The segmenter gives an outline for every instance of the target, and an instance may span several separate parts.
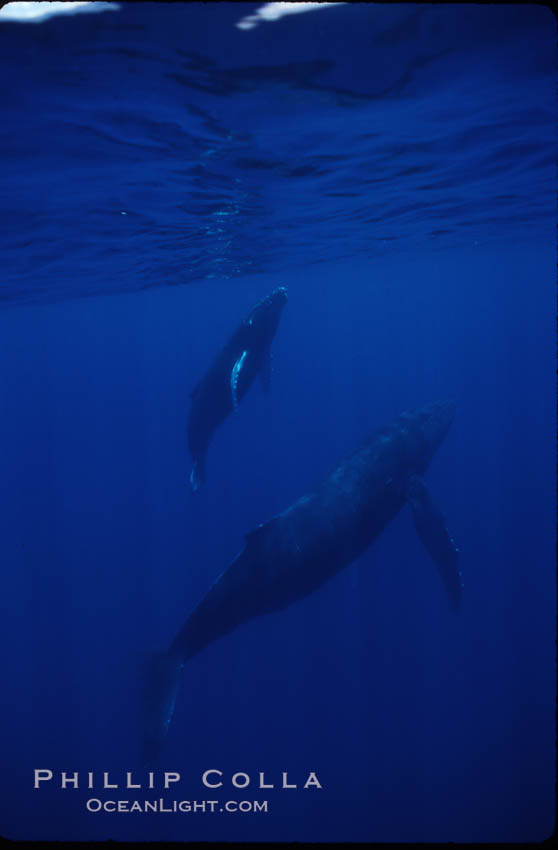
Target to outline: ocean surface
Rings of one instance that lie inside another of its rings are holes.
[[[555,788],[556,152],[556,20],[543,5],[340,4],[271,21],[257,17],[257,3],[130,3],[114,8],[26,23],[0,18],[2,190],[0,194],[0,396],[3,697],[0,706],[2,753],[0,834],[15,840],[510,842],[544,840],[554,829]],[[314,593],[282,611],[251,620],[186,664],[172,722],[151,790],[139,756],[141,679],[148,657],[169,644],[189,612],[242,548],[246,533],[290,506],[375,429],[408,409],[450,397],[456,402],[456,419],[424,478],[459,547],[464,586],[461,609],[454,613],[406,506],[367,552]],[[257,382],[210,443],[205,487],[192,494],[186,430],[191,391],[235,328],[256,302],[279,285],[289,293],[272,349],[271,389],[265,394]],[[268,811],[155,813],[88,811],[91,800],[268,801]],[[205,769],[222,770],[224,787],[211,792],[200,780]],[[79,788],[61,788],[61,772],[79,773]],[[252,777],[247,788],[233,788],[229,778],[240,771]],[[181,782],[162,788],[164,771],[181,773]],[[52,771],[52,779],[32,787],[36,769]],[[301,787],[312,770],[323,788]],[[125,790],[126,771],[142,789]],[[260,771],[274,790],[258,789]],[[119,789],[102,789],[103,772]],[[296,789],[280,789],[283,771]]]

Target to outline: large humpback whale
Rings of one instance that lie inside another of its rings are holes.
[[[209,444],[215,430],[237,406],[248,390],[256,375],[260,373],[265,387],[269,385],[270,369],[270,346],[276,332],[283,307],[287,299],[287,289],[279,287],[257,303],[247,315],[221,350],[206,373],[191,393],[192,402],[187,428],[189,449],[193,459],[193,466],[190,478],[191,487],[196,491],[205,479],[205,460]]]
[[[442,442],[454,418],[454,405],[446,401],[401,414],[393,423],[380,429],[329,473],[313,492],[302,497],[284,511],[246,535],[244,548],[228,568],[222,573],[187,619],[167,650],[154,657],[145,683],[144,702],[144,764],[151,764],[159,755],[173,712],[181,669],[186,661],[213,642],[254,617],[279,610],[308,595],[364,552],[406,503],[410,504],[418,534],[437,566],[454,607],[460,603],[461,579],[457,564],[458,551],[446,528],[442,515],[434,505],[422,478],[435,452]]]

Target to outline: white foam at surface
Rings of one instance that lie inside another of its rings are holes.
[[[334,6],[345,5],[345,2],[271,2],[263,5],[252,15],[247,16],[236,23],[236,28],[247,30],[254,28],[263,21],[276,21],[287,15],[303,13],[314,11]]]
[[[90,0],[76,0],[76,2],[44,2],[37,0],[37,2],[12,2],[8,3],[0,9],[0,22],[7,21],[15,21],[29,23],[37,23],[61,14],[70,14],[86,12],[93,13],[110,10],[116,10],[120,8],[119,3],[109,2],[90,2]]]

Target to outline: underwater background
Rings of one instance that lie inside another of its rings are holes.
[[[232,841],[540,841],[555,828],[555,505],[556,23],[548,8],[532,5],[341,4],[273,21],[255,17],[258,4],[123,3],[118,7],[23,24],[0,16],[2,192],[0,198],[0,402],[3,694],[0,834],[17,839]],[[183,782],[168,791],[60,789],[60,771],[146,777],[139,763],[141,671],[151,653],[168,645],[195,604],[243,546],[245,534],[307,493],[342,456],[401,411],[450,397],[457,403],[456,419],[425,478],[461,551],[462,609],[454,613],[405,507],[369,551],[313,594],[285,610],[252,620],[186,664],[172,723],[156,773],[179,771]],[[258,382],[212,440],[204,489],[192,494],[186,433],[191,391],[236,326],[258,300],[282,284],[290,294],[272,348],[271,390],[263,394]],[[91,813],[85,807],[90,799],[269,800],[267,813]],[[278,786],[284,770],[299,789],[264,791],[255,787],[259,771]],[[201,773],[220,768],[227,783],[218,794],[202,787]],[[233,789],[227,778],[240,770],[253,776],[249,789]],[[33,769],[52,769],[54,780],[33,789]],[[309,771],[316,771],[323,788],[301,789]]]

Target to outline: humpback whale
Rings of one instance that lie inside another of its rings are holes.
[[[187,428],[188,442],[193,464],[190,480],[193,491],[197,490],[205,479],[205,463],[208,447],[214,432],[230,413],[237,410],[239,403],[250,387],[256,375],[260,372],[265,390],[269,387],[270,373],[270,346],[277,329],[282,310],[287,300],[287,289],[279,286],[256,304],[237,328],[191,393],[191,406]]]
[[[182,667],[192,656],[252,618],[282,609],[310,594],[365,551],[406,503],[410,505],[418,535],[438,568],[453,607],[458,607],[461,594],[461,575],[458,568],[458,550],[448,532],[442,515],[435,506],[422,478],[435,452],[444,439],[454,417],[455,408],[452,402],[441,402],[403,413],[388,426],[381,428],[332,470],[311,493],[304,495],[285,510],[246,535],[244,547],[232,563],[216,580],[186,620],[167,650],[154,656],[145,680],[143,762],[146,766],[156,759],[162,747],[172,716]]]

